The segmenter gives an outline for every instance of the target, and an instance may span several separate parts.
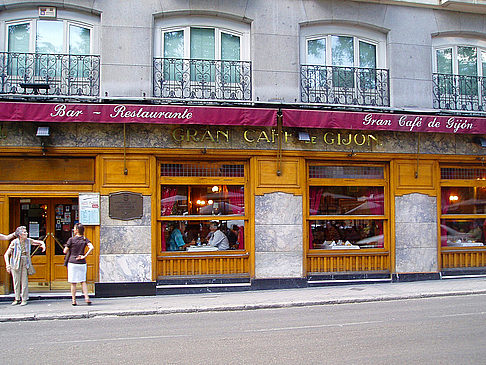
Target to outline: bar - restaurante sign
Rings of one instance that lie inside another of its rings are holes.
[[[0,121],[9,122],[63,122],[106,123],[136,123],[212,125],[273,127],[277,125],[277,109],[267,108],[195,106],[121,104],[69,103],[44,103],[0,102]],[[282,127],[333,129],[381,131],[428,132],[468,134],[486,134],[486,118],[469,116],[419,115],[406,114],[384,113],[349,112],[325,110],[282,109]]]

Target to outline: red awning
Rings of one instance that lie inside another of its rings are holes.
[[[44,103],[0,102],[0,121],[21,122],[25,121],[38,122],[58,122],[133,123],[187,124],[218,125],[251,126],[275,126],[277,109],[240,108],[226,107],[154,105],[108,104]]]
[[[486,118],[471,117],[465,116],[446,116],[376,113],[350,112],[333,111],[306,110],[282,109],[283,117],[283,127],[290,127],[312,128],[333,129],[364,130],[372,131],[379,130],[386,131],[419,132],[456,133],[479,134],[486,134]]]

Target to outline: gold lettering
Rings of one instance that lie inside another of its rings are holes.
[[[189,142],[190,142],[191,138],[194,142],[198,142],[199,141],[197,137],[197,130],[193,129],[188,129],[186,132],[186,141]]]
[[[326,132],[324,135],[324,142],[329,145],[332,144],[334,144],[334,140],[335,141],[333,137],[329,140],[328,141],[328,136],[333,136],[335,135],[331,132]]]
[[[349,133],[349,140],[346,141],[346,140],[344,137],[341,142],[342,142],[343,145],[349,145],[352,141],[351,133]]]
[[[271,132],[272,139],[272,143],[275,143],[276,137],[278,137],[278,135],[274,129],[272,129]]]
[[[253,130],[245,130],[243,135],[246,142],[252,143],[254,142],[254,138],[249,137],[247,133],[254,132]]]
[[[173,139],[178,142],[182,142],[184,138],[183,136],[183,132],[184,132],[182,128],[178,128],[173,130],[172,135]]]
[[[363,134],[355,134],[354,137],[354,143],[359,146],[363,146],[361,145],[365,144],[366,140],[366,136]],[[362,138],[361,139],[361,142],[358,142],[358,137]]]
[[[366,136],[368,137],[368,146],[372,145],[371,144],[372,139],[376,144],[378,144],[378,140],[375,136],[371,135]]]
[[[311,140],[310,143],[312,144],[316,144],[317,142],[317,137],[315,136],[311,136]]]
[[[229,140],[229,130],[223,131],[218,130],[217,133],[217,140],[219,143],[220,137],[221,134],[224,138],[225,137],[226,142],[230,141]]]
[[[288,139],[291,135],[292,137],[292,134],[285,131],[284,134],[284,139],[287,144],[288,140]]]
[[[211,142],[215,142],[215,140],[210,131],[208,130],[206,130],[203,135],[200,139],[199,141],[201,141],[201,142],[206,140],[210,140]]]
[[[266,132],[265,131],[261,131],[261,132],[257,140],[257,142],[261,142],[259,141],[264,140],[269,143],[270,143],[270,140]]]

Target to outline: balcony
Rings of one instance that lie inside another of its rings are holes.
[[[99,96],[100,88],[100,56],[86,55],[51,54],[29,53],[16,53],[0,52],[0,75],[1,79],[0,94],[16,94],[29,95],[36,94],[48,96],[68,96],[91,97]]]
[[[387,69],[378,69],[332,66],[306,65],[301,65],[301,101],[305,103],[315,103],[349,105],[374,106],[390,106],[389,91],[389,74]]]
[[[433,104],[434,108],[439,109],[473,111],[486,111],[486,78],[477,76],[456,75],[448,74],[433,74],[433,91],[434,97]]]
[[[153,96],[165,99],[198,100],[233,101],[250,101],[252,98],[252,92],[251,61],[245,61],[210,60],[194,59],[160,58],[154,58],[153,75],[154,79],[153,86]]]

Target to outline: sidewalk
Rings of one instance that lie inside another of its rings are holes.
[[[92,306],[85,305],[84,300],[79,296],[77,306],[72,306],[69,297],[50,299],[44,294],[40,300],[36,300],[37,295],[33,293],[27,306],[11,306],[9,301],[0,302],[0,322],[92,318],[102,316],[126,316],[219,311],[228,311],[320,305],[380,301],[461,295],[486,294],[486,277],[407,282],[316,287],[310,288],[217,293],[174,295],[162,295],[146,297],[92,298],[93,302]]]

